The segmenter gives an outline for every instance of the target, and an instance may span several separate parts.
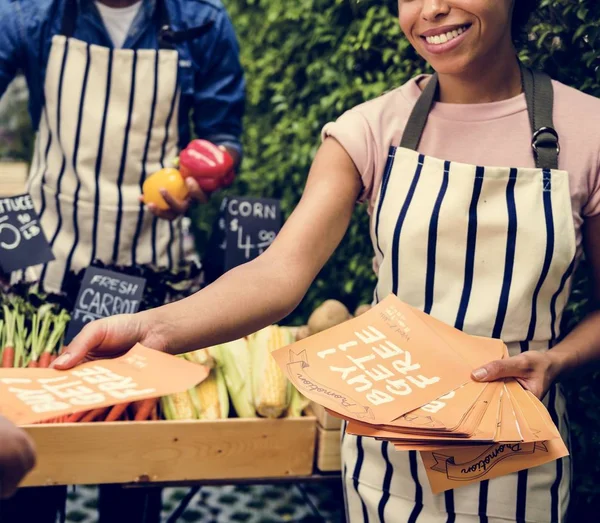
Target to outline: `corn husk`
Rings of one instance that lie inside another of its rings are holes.
[[[305,409],[309,406],[310,402],[306,397],[302,394],[292,385],[291,390],[291,398],[289,406],[285,417],[295,418],[293,417],[302,417]]]
[[[251,418],[256,417],[256,413],[253,402],[252,383],[252,365],[248,340],[245,338],[222,344],[215,348],[210,349],[218,352],[219,365],[222,371],[225,384],[236,412],[240,418]]]
[[[291,385],[271,355],[272,352],[292,342],[293,336],[290,331],[274,325],[265,328],[252,335],[249,340],[252,363],[252,382],[254,405],[257,413],[261,416],[271,418],[281,417],[287,410],[291,397]]]

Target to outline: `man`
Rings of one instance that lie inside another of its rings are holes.
[[[146,209],[139,201],[143,179],[171,163],[193,134],[225,148],[237,163],[241,153],[240,139],[245,87],[236,38],[227,14],[218,0],[14,0],[0,0],[0,95],[19,70],[23,70],[30,92],[29,108],[37,136],[28,189],[41,216],[42,226],[57,260],[35,271],[47,290],[58,290],[66,272],[87,266],[94,259],[126,265],[151,263],[174,268],[183,257],[181,217],[191,202],[169,199],[170,210]],[[206,197],[195,182],[187,180],[192,200],[205,201]]]
[[[241,155],[240,139],[245,87],[236,36],[220,0],[0,0],[0,96],[19,70],[25,75],[30,93],[29,109],[37,136],[28,187],[56,260],[31,270],[47,290],[59,291],[66,272],[86,267],[94,260],[123,265],[150,264],[175,268],[184,258],[182,217],[192,201],[206,202],[207,196],[195,181],[186,179],[190,195],[184,202],[163,194],[170,207],[163,211],[151,206],[147,209],[139,200],[144,180],[154,172],[169,166],[194,135],[219,146],[238,163]]]

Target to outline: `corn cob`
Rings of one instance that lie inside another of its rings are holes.
[[[242,339],[223,344],[216,347],[211,348],[212,353],[218,352],[219,365],[222,370],[225,383],[233,405],[237,414],[240,418],[247,418],[256,417],[256,412],[254,408],[252,392],[252,372],[249,342],[244,338]]]
[[[213,348],[205,356],[213,362],[214,366],[206,379],[196,386],[191,395],[199,419],[206,420],[214,420],[227,418],[229,414],[229,399],[222,370],[217,359],[218,348]]]
[[[161,405],[166,418],[169,420],[190,420],[197,419],[197,412],[192,399],[191,391],[184,391],[186,392],[177,393],[161,398]]]
[[[291,385],[286,378],[271,355],[271,352],[286,345],[291,342],[291,333],[274,325],[263,329],[250,337],[253,378],[252,376],[254,403],[255,409],[260,416],[272,418],[277,418],[284,414],[288,407],[291,393]]]

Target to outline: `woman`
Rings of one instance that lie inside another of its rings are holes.
[[[565,440],[568,436],[563,396],[552,384],[560,375],[600,355],[600,314],[595,313],[560,343],[559,322],[569,294],[573,272],[585,246],[596,277],[595,295],[600,296],[600,131],[593,120],[600,110],[600,101],[520,67],[512,41],[534,8],[534,2],[517,0],[400,0],[398,17],[405,35],[438,74],[416,78],[399,88],[353,109],[324,129],[324,141],[315,159],[303,197],[271,248],[255,261],[235,269],[193,297],[168,307],[132,316],[116,317],[90,325],[72,345],[61,363],[64,369],[88,358],[115,356],[138,342],[162,351],[181,352],[239,337],[283,318],[294,309],[345,233],[356,201],[368,200],[371,213],[371,231],[378,273],[374,302],[392,292],[410,304],[468,333],[504,339],[513,358],[474,371],[474,378],[486,380],[513,375],[545,401]],[[417,453],[396,452],[385,443],[346,435],[341,443],[348,517],[351,522],[526,521],[563,522],[569,499],[570,462],[567,458],[541,467],[433,496]]]

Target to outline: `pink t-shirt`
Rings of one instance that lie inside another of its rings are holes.
[[[435,103],[431,111],[419,147],[419,153],[447,160],[484,166],[535,167],[531,144],[531,131],[524,93],[514,98],[498,102],[481,104],[459,104]],[[371,213],[381,181],[390,145],[397,145],[412,109],[421,92],[419,85],[422,75],[394,90],[345,112],[336,122],[328,123],[323,130],[323,137],[332,136],[344,147],[354,162],[362,178],[364,190],[360,200],[368,200]],[[600,213],[600,99],[585,94],[553,80],[554,94],[554,125],[560,137],[559,169],[569,171],[571,197],[578,246],[581,242],[581,226],[584,219]]]

